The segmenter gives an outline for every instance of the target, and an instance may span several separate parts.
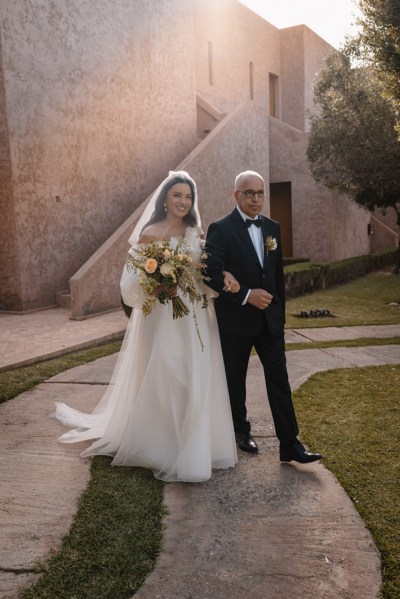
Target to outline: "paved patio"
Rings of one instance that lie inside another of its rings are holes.
[[[292,599],[313,597],[317,599],[378,599],[381,580],[380,557],[369,533],[350,500],[331,473],[320,463],[306,465],[280,464],[271,416],[266,402],[262,370],[255,356],[250,363],[248,384],[249,410],[260,451],[258,457],[240,453],[237,468],[214,472],[212,480],[201,484],[170,483],[165,487],[165,501],[168,512],[165,521],[164,547],[155,569],[135,596],[141,599],[236,599]],[[46,560],[51,552],[58,549],[73,520],[77,500],[88,483],[90,461],[79,458],[85,444],[61,445],[55,440],[64,428],[49,416],[56,401],[63,401],[89,412],[99,401],[110,378],[116,359],[115,354],[69,370],[0,406],[0,598],[16,599],[21,588],[31,585],[38,577],[32,570],[36,560]],[[123,336],[127,320],[121,310],[78,322],[69,320],[69,312],[58,308],[24,316],[0,315],[0,356],[2,368],[28,363]],[[315,372],[337,368],[400,363],[400,344],[366,347],[293,350],[287,353],[289,375],[293,390]],[[289,330],[286,334],[287,342],[400,336],[400,325],[386,327],[356,327]]]

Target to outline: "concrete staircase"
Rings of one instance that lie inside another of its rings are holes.
[[[56,303],[59,307],[64,308],[71,309],[71,294],[69,289],[64,290],[56,292]]]
[[[198,145],[174,170],[185,170],[193,177],[197,184],[200,210],[202,217],[202,226],[205,232],[209,223],[232,210],[234,205],[232,195],[234,180],[237,173],[250,167],[263,173],[268,173],[269,155],[268,146],[265,142],[269,132],[269,118],[267,110],[249,101],[241,104],[225,116],[214,109],[204,100],[198,99],[198,109],[202,111],[201,128],[205,136]],[[128,239],[150,196],[134,212],[81,267],[69,280],[70,292],[64,291],[59,294],[59,302],[71,302],[71,319],[82,320],[96,313],[101,313],[120,307],[119,281],[129,248]],[[265,209],[269,213],[269,202]]]

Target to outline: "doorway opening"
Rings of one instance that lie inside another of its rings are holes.
[[[292,223],[292,207],[291,186],[291,182],[284,182],[280,183],[270,183],[270,210],[271,218],[279,222],[281,229],[283,257],[293,257],[293,246]]]

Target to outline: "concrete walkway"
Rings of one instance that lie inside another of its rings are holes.
[[[142,599],[241,599],[248,596],[254,599],[338,598],[377,599],[381,580],[379,556],[370,536],[352,503],[330,472],[320,463],[311,465],[279,464],[278,447],[265,397],[263,378],[258,361],[254,357],[249,370],[249,413],[261,452],[255,457],[240,453],[238,466],[234,469],[215,472],[210,482],[198,484],[166,484],[165,499],[167,510],[164,549],[154,570],[135,597]],[[49,417],[56,399],[90,412],[99,400],[110,377],[117,357],[113,355],[62,373],[0,407],[0,598],[16,599],[19,589],[30,585],[38,576],[32,573],[34,562],[48,558],[51,551],[59,549],[62,538],[68,531],[76,509],[76,502],[88,482],[90,461],[78,457],[85,445],[60,445],[55,440],[64,427]],[[291,383],[294,390],[313,373],[322,370],[367,365],[400,363],[400,346],[387,346],[290,351],[287,355]],[[348,338],[400,335],[400,325],[388,327],[330,329],[330,335]],[[39,340],[40,333],[30,334],[35,341],[32,356],[18,341],[14,326],[15,361],[32,360],[39,345],[43,352],[67,350],[57,346],[49,334],[47,342]],[[124,314],[115,312],[116,324],[112,332],[107,315],[96,317],[97,322],[91,342],[104,337],[103,318],[108,335],[120,335],[125,325]],[[314,340],[326,335],[327,329],[303,329],[287,332],[287,341]],[[66,347],[61,318],[54,333]],[[67,322],[64,315],[64,327],[70,330],[70,323],[81,325],[95,321]],[[77,328],[68,343],[80,344]],[[26,335],[22,327],[18,336]]]
[[[117,310],[80,321],[70,319],[70,310],[61,308],[53,308],[24,315],[0,314],[0,371],[31,364],[41,360],[52,358],[72,351],[89,347],[95,343],[99,344],[122,338],[127,327],[127,318],[122,310]]]
[[[59,308],[54,308],[23,315],[0,314],[0,371],[27,365],[64,354],[68,352],[122,338],[127,325],[127,318],[122,310],[117,310],[80,321],[70,320],[70,310]],[[286,331],[286,342],[291,343],[331,340],[339,340],[372,337],[383,337],[400,336],[400,324],[396,325],[368,327],[364,326],[333,328],[335,327],[295,329]]]

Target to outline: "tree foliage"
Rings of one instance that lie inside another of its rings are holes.
[[[353,67],[350,58],[344,53],[336,53],[329,56],[314,88],[314,101],[317,110],[315,114],[310,115],[311,128],[307,155],[314,178],[329,187],[349,195],[359,204],[371,210],[377,207],[387,208],[392,206],[396,213],[400,225],[400,145],[395,129],[396,114],[392,104],[388,98],[382,95],[382,84],[371,69],[364,67]]]
[[[357,4],[361,12],[361,17],[356,20],[360,28],[360,33],[353,41],[349,41],[349,45],[357,56],[368,62],[374,69],[377,76],[382,81],[384,92],[392,101],[396,110],[400,111],[400,0],[357,0]]]

